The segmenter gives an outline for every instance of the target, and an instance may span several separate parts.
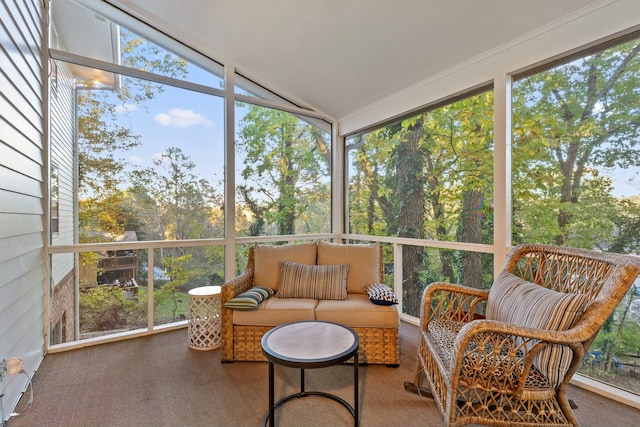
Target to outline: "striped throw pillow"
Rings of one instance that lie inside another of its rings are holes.
[[[294,262],[285,261],[281,263],[281,270],[280,274],[281,278],[278,294],[279,298],[302,298],[332,300],[344,300],[347,296],[347,279],[349,268],[349,264],[330,265],[310,265],[294,263]]]
[[[239,294],[224,304],[226,308],[242,310],[251,310],[256,309],[261,302],[271,297],[275,293],[273,289],[266,287],[254,287],[244,292]]]
[[[562,331],[570,329],[579,321],[588,302],[587,295],[558,292],[524,280],[507,271],[503,271],[497,278],[489,293],[487,304],[487,319],[500,321],[520,326],[553,331]],[[571,363],[573,353],[569,348],[561,345],[551,345],[540,351],[534,360],[534,365],[550,382],[553,386],[557,386],[562,380]]]

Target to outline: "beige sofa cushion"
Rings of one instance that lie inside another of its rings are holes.
[[[399,316],[395,305],[388,306],[376,305],[371,302],[366,294],[348,294],[346,300],[320,300],[315,310],[315,316],[316,320],[334,322],[342,324],[351,327],[367,327],[390,328],[398,328],[400,324]]]
[[[233,325],[260,326],[277,326],[289,322],[315,319],[314,310],[319,302],[313,299],[281,298],[274,296],[258,305],[258,309],[249,311],[243,310],[233,310]]]
[[[277,245],[256,245],[254,249],[254,286],[265,286],[275,290],[279,289],[280,279],[280,262],[287,261],[303,264],[312,265],[316,264],[317,246],[315,242],[279,246]]]
[[[380,282],[380,250],[379,243],[369,244],[341,244],[318,241],[317,265],[349,264],[350,266],[347,281],[347,292],[366,294],[365,287],[373,283]]]

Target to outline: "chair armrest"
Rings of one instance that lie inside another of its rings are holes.
[[[221,302],[223,305],[230,300],[239,294],[251,288],[253,284],[253,271],[246,271],[246,272],[223,284],[221,288]]]
[[[420,320],[422,330],[427,330],[429,322],[435,319],[451,320],[466,323],[479,318],[484,317],[479,312],[480,304],[488,298],[489,291],[464,286],[456,284],[441,282],[434,282],[427,286],[423,293]]]
[[[223,284],[221,288],[221,341],[221,361],[226,362],[233,361],[233,310],[225,307],[224,304],[239,294],[251,288],[253,284],[253,270],[247,270],[242,274]]]

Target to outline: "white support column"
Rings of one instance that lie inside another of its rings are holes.
[[[154,328],[154,261],[154,248],[148,248],[147,251],[147,290],[148,302],[147,313],[148,318],[147,321],[147,325],[148,331],[152,331]]]
[[[224,69],[225,85],[225,101],[224,105],[225,123],[225,128],[224,132],[225,136],[224,152],[225,160],[225,179],[224,212],[225,228],[224,235],[226,243],[225,248],[225,281],[232,279],[235,275],[235,208],[236,204],[235,195],[235,113],[234,103],[235,69],[234,66],[227,64]]]
[[[332,141],[331,192],[332,196],[331,201],[331,232],[335,234],[341,234],[346,232],[345,225],[345,220],[347,216],[346,210],[346,192],[347,184],[345,182],[347,163],[345,156],[345,141],[344,137],[338,135],[338,125],[334,122],[332,125]]]
[[[512,132],[511,125],[511,77],[505,74],[494,77],[494,277],[502,268],[506,258],[506,254],[511,245],[511,136]]]
[[[403,245],[394,242],[394,293],[398,299],[399,312],[402,314],[404,305],[403,304]]]

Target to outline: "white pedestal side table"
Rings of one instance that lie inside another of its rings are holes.
[[[220,330],[221,316],[220,298],[221,286],[205,286],[192,289],[188,292],[189,299],[188,302],[188,331],[189,347],[198,350],[211,350],[217,348],[221,345],[221,334]]]

